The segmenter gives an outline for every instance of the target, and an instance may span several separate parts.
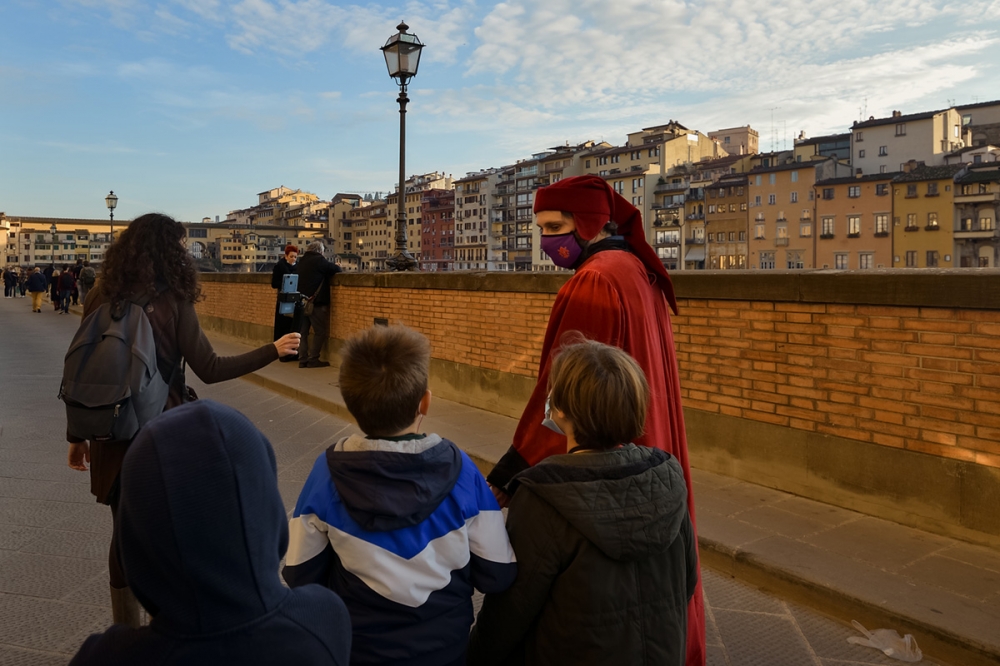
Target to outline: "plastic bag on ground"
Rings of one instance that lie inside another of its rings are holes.
[[[869,631],[857,621],[852,621],[853,626],[867,638],[850,637],[846,640],[852,644],[875,648],[880,650],[889,657],[907,662],[918,662],[922,660],[922,653],[916,642],[915,638],[910,634],[901,637],[897,631],[888,629],[878,629]]]

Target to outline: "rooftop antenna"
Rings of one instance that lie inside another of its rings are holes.
[[[770,152],[775,152],[777,141],[777,133],[775,121],[774,116],[774,111],[779,109],[782,107],[770,107],[771,117],[771,148]]]

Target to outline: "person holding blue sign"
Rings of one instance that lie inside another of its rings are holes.
[[[298,247],[289,243],[284,249],[284,255],[275,265],[272,271],[271,287],[279,291],[275,310],[274,331],[274,341],[287,334],[300,331],[301,324],[300,309],[293,307],[290,315],[281,312],[282,301],[280,296],[282,289],[284,276],[298,272],[296,264],[299,251]],[[298,354],[279,358],[281,362],[294,362],[299,360]]]

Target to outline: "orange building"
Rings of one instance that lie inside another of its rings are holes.
[[[953,180],[964,165],[926,166],[922,163],[911,162],[904,166],[904,172],[897,175],[892,184],[893,198],[893,268],[953,267],[956,263],[953,259],[954,233],[953,219],[955,186]]]
[[[883,268],[892,266],[892,221],[893,211],[892,180],[898,174],[892,173],[861,175],[817,181],[815,186],[816,218],[818,227],[815,245],[815,264],[816,268],[855,269]]]
[[[746,174],[732,174],[723,176],[706,188],[705,202],[707,205],[705,234],[707,239],[708,260],[706,266],[711,269],[746,269],[748,265],[748,247],[747,243],[748,225],[748,180]]]
[[[781,165],[755,168],[748,173],[750,239],[748,243],[750,268],[763,270],[815,268],[814,245],[814,186],[817,180],[846,176],[851,171],[849,167],[830,158],[806,163],[789,162]]]

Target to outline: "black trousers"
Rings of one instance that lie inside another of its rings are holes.
[[[301,361],[318,361],[321,349],[329,336],[330,322],[330,305],[317,305],[310,316],[302,316],[301,336],[299,357]],[[309,334],[311,326],[313,334],[311,340]]]
[[[301,308],[296,307],[294,315],[290,316],[279,314],[276,306],[274,322],[274,340],[277,340],[287,334],[294,332],[301,332],[302,324]]]

